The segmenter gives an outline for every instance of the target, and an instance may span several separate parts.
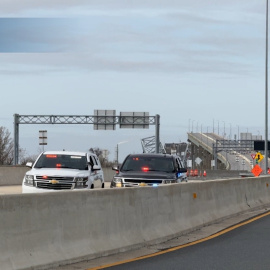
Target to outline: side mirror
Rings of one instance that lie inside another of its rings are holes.
[[[92,169],[93,171],[100,170],[100,167],[97,165],[93,165]]]
[[[33,163],[32,162],[28,162],[27,161],[26,166],[32,168]]]
[[[180,168],[178,172],[182,173],[186,173],[187,172],[187,168]]]
[[[112,170],[119,171],[119,166],[114,166],[113,165]]]

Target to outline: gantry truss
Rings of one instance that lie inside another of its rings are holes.
[[[121,128],[137,128],[142,129],[149,128],[149,125],[155,125],[156,140],[155,150],[158,154],[159,150],[159,139],[160,119],[160,115],[151,116],[146,112],[120,112],[120,116],[115,116],[115,110],[95,110],[95,115],[24,115],[14,114],[14,165],[18,164],[19,156],[19,124],[93,124],[95,130],[115,130],[117,124]]]

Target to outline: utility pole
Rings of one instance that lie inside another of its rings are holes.
[[[268,0],[266,0],[266,50],[265,69],[265,174],[269,173],[268,172]]]

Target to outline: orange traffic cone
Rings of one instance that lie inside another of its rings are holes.
[[[198,170],[196,168],[194,171],[194,176],[198,176]]]
[[[207,176],[206,171],[207,170],[204,170],[203,175],[205,178]]]
[[[194,174],[193,170],[190,170],[190,176],[194,176]]]

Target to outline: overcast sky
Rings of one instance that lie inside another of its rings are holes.
[[[2,45],[0,40],[0,71],[1,105],[0,125],[8,128],[13,137],[13,116],[16,112],[21,115],[93,115],[95,109],[108,110],[116,110],[117,116],[122,112],[147,112],[151,115],[159,114],[161,123],[160,132],[161,143],[186,142],[188,131],[200,132],[213,131],[222,135],[225,129],[226,136],[247,132],[264,135],[265,59],[265,1],[251,0],[138,0],[134,1],[120,0],[0,0],[0,30]],[[92,125],[53,125],[20,125],[20,146],[29,154],[37,154],[40,150],[38,143],[38,131],[42,129],[48,130],[48,145],[44,149],[53,150],[63,149],[85,151],[93,146],[111,151],[110,160],[114,159],[117,142],[128,141],[119,145],[120,161],[129,153],[142,152],[140,139],[156,134],[153,125],[147,130],[123,130],[118,128],[114,131],[94,131]],[[40,18],[45,18],[45,29],[40,24]],[[54,18],[66,18],[59,22]]]

